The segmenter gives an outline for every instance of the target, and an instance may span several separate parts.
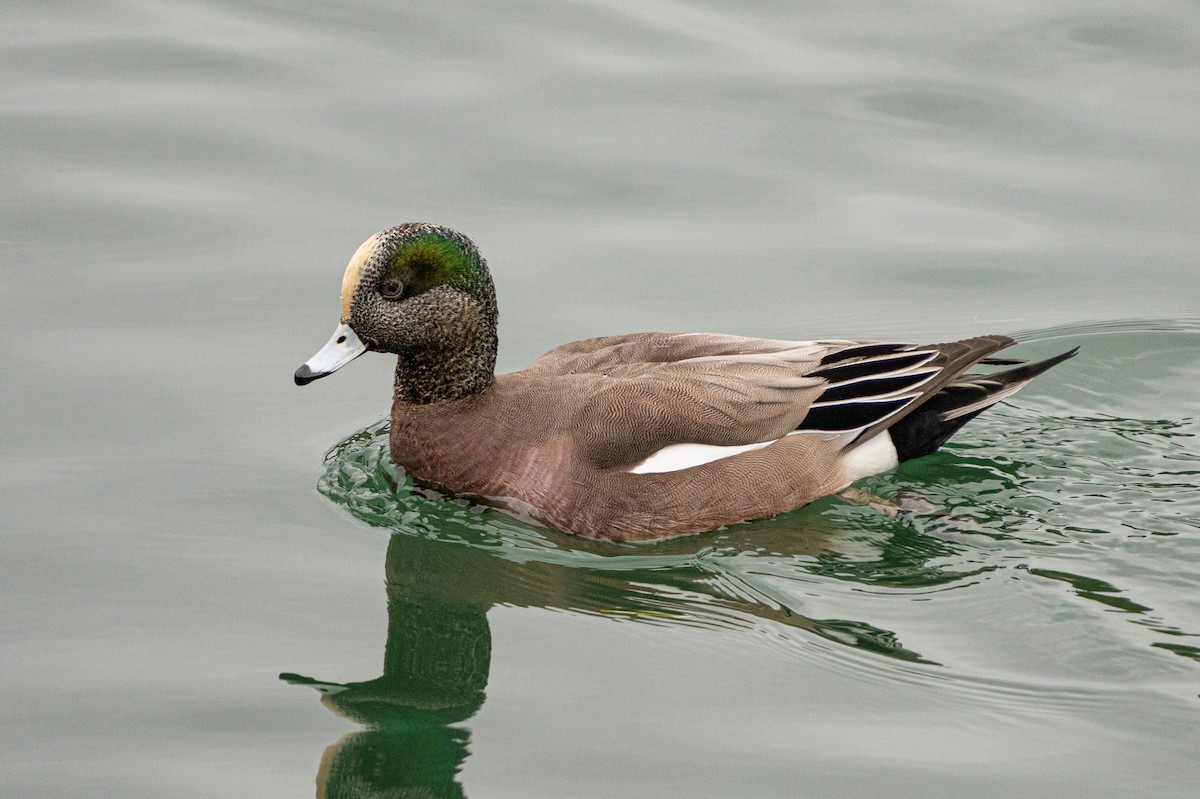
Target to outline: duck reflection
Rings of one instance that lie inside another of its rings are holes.
[[[671,545],[621,558],[596,557],[596,567],[524,559],[494,547],[404,533],[392,534],[385,559],[388,623],[382,676],[362,682],[332,683],[293,674],[280,675],[285,681],[318,689],[323,704],[335,713],[365,726],[328,747],[318,773],[318,796],[355,798],[408,796],[459,797],[465,795],[457,776],[469,751],[470,731],[462,725],[483,706],[489,673],[492,637],[486,613],[494,606],[554,608],[661,624],[745,628],[762,619],[905,660],[922,660],[918,654],[902,647],[892,633],[859,621],[809,618],[797,612],[763,575],[788,569],[794,574],[821,554],[852,560],[874,560],[862,538],[853,539],[819,516],[808,516],[800,532],[793,524],[728,533],[716,549],[732,552],[757,552],[747,569],[731,568],[730,560],[712,556],[714,542]],[[786,547],[787,556],[763,555]],[[615,560],[629,566],[608,569]]]
[[[321,694],[321,702],[333,712],[367,727],[348,734],[325,750],[317,780],[317,796],[354,798],[411,796],[460,797],[464,795],[456,776],[467,754],[469,730],[455,725],[472,717],[483,704],[490,666],[491,636],[486,613],[493,603],[485,574],[498,565],[486,552],[397,533],[390,538],[386,560],[388,626],[382,677],[355,683],[323,682],[293,674],[281,674],[281,680],[315,687]]]

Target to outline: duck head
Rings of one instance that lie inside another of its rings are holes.
[[[412,402],[428,402],[465,396],[485,389],[494,378],[497,311],[494,289],[486,263],[470,239],[448,228],[415,222],[380,231],[362,244],[351,258],[342,281],[340,323],[326,345],[295,372],[296,385],[304,385],[332,373],[368,350],[397,354],[397,398]]]

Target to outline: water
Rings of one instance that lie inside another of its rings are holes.
[[[433,795],[510,796],[1193,795],[1200,688],[1200,456],[1195,388],[1200,372],[1199,24],[1186,2],[855,5],[607,2],[433,5],[134,2],[74,6],[10,3],[0,37],[0,243],[5,423],[0,427],[1,787],[15,796],[373,796],[421,785]],[[553,345],[586,336],[647,329],[721,331],[775,337],[880,337],[935,341],[983,332],[1017,333],[1031,358],[1082,344],[1082,354],[972,423],[946,451],[860,485],[912,507],[895,518],[834,498],[780,517],[656,546],[599,545],[398,489],[380,446],[391,364],[371,356],[302,391],[290,377],[335,325],[340,271],[358,243],[376,230],[410,219],[445,223],[472,235],[491,262],[501,305],[501,369],[517,369]]]

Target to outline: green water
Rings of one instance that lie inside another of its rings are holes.
[[[943,2],[863,5],[601,2],[430,5],[179,2],[7,5],[0,37],[0,328],[4,343],[0,437],[0,794],[18,796],[813,796],[1194,796],[1200,711],[1200,190],[1200,30],[1193,3],[1056,3],[1025,7]],[[590,542],[413,491],[384,455],[391,363],[373,355],[302,391],[290,377],[336,325],[341,268],[371,232],[411,219],[445,223],[473,236],[490,262],[500,298],[501,369],[518,369],[551,346],[587,336],[642,330],[711,330],[772,337],[873,337],[930,342],[985,332],[1016,333],[1028,358],[1081,345],[1081,354],[970,424],[945,451],[859,485],[905,507],[896,517],[839,499],[688,539],[635,547]]]

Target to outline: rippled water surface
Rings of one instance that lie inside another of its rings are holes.
[[[617,2],[327,5],[174,1],[68,5],[10,2],[0,32],[0,316],[4,345],[0,539],[0,794],[26,797],[101,796],[1194,796],[1200,707],[1200,25],[1194,3],[896,4]],[[586,541],[416,490],[385,455],[391,363],[372,355],[303,391],[290,378],[336,324],[341,269],[359,242],[378,229],[410,219],[447,223],[475,238],[491,264],[501,301],[501,368],[518,369],[549,347],[585,336],[650,329],[936,341],[988,331],[1016,334],[1029,358],[1080,345],[1082,353],[972,423],[944,451],[861,483],[875,506],[832,497],[792,513],[665,544],[619,545]]]

